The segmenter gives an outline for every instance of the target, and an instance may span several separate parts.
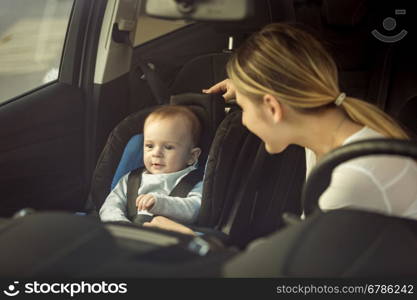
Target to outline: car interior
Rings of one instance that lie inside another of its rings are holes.
[[[0,257],[0,275],[9,276],[124,277],[318,277],[415,277],[417,273],[417,221],[368,212],[345,209],[323,212],[318,208],[318,199],[329,184],[333,168],[347,160],[366,155],[387,154],[417,158],[417,63],[415,59],[414,29],[416,20],[409,3],[403,1],[345,0],[305,0],[217,1],[131,1],[123,0],[89,1],[77,0],[73,3],[58,79],[0,104],[0,155],[1,181],[0,240],[3,245]],[[409,142],[387,139],[358,142],[338,149],[325,157],[306,181],[305,152],[300,146],[292,145],[280,154],[268,155],[262,141],[241,124],[242,111],[234,101],[225,102],[220,94],[204,94],[200,92],[227,77],[225,66],[232,53],[251,34],[272,22],[287,22],[303,28],[318,37],[336,60],[341,88],[347,94],[375,104],[397,120],[413,136]],[[122,175],[142,166],[143,124],[149,113],[164,104],[184,105],[194,111],[203,125],[202,152],[198,167],[203,174],[203,197],[198,219],[190,228],[200,233],[197,237],[125,223],[99,221],[98,210]],[[144,42],[137,43],[134,36],[141,27],[140,18],[168,21],[181,20],[185,25]],[[399,27],[388,28],[388,16]],[[25,249],[35,249],[29,254]]]

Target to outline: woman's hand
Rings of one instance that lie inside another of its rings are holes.
[[[196,235],[194,231],[193,231],[189,228],[183,225],[173,221],[165,217],[161,216],[157,216],[153,218],[151,222],[146,222],[142,225],[146,227],[151,227],[158,228],[166,230],[178,232],[184,234],[192,235],[194,236]]]
[[[220,82],[207,89],[203,89],[202,92],[205,93],[209,94],[214,93],[223,93],[222,95],[225,100],[229,100],[237,98],[236,97],[236,90],[230,79],[226,79]]]

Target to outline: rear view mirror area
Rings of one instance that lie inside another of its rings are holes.
[[[145,10],[146,14],[153,17],[169,19],[183,19],[197,21],[239,21],[250,17],[252,12],[253,0],[184,0],[146,0]]]

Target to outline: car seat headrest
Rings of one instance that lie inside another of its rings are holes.
[[[195,58],[186,63],[177,74],[175,79],[170,88],[170,93],[173,94],[190,93],[188,92],[200,93],[201,90],[213,85],[227,78],[226,69],[225,67],[230,56],[230,53],[213,53],[201,55]],[[200,70],[206,70],[203,72]]]
[[[171,96],[170,103],[177,105],[186,105],[196,114],[200,121],[202,126],[202,133],[199,145],[202,149],[202,153],[199,160],[199,165],[204,167],[206,162],[211,143],[214,137],[217,127],[223,119],[225,114],[224,109],[224,100],[220,95],[216,94],[185,93]]]

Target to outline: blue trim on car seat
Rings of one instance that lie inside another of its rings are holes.
[[[117,168],[111,184],[111,190],[115,187],[122,176],[135,169],[143,166],[143,134],[137,134],[132,137],[127,144],[122,155],[122,157]]]

